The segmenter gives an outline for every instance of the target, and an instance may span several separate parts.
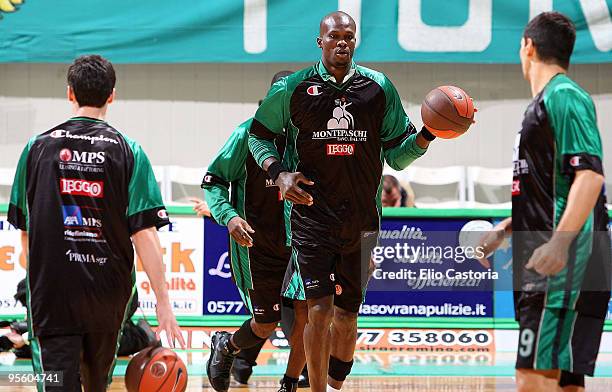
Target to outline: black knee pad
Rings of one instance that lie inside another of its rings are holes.
[[[349,362],[345,362],[338,359],[330,355],[329,364],[328,375],[332,378],[337,381],[344,381],[351,371],[353,364],[353,359]]]
[[[262,338],[256,335],[253,331],[250,324],[251,319],[247,319],[243,324],[233,335],[233,343],[240,349],[245,349],[250,348],[259,344],[263,341],[265,342],[268,338]]]
[[[580,374],[573,373],[566,371],[561,371],[561,376],[559,382],[559,386],[563,388],[563,387],[568,386],[574,386],[585,387],[585,380],[584,375]]]

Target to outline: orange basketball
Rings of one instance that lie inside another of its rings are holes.
[[[426,128],[432,133],[438,137],[446,139],[456,138],[466,132],[474,121],[474,114],[476,111],[471,97],[459,87],[451,86],[440,86],[428,93],[421,106],[421,117]]]
[[[177,355],[174,351],[160,346],[153,346],[146,348],[134,355],[128,365],[125,376],[125,384],[128,392],[185,392],[187,385],[187,370],[185,364]]]

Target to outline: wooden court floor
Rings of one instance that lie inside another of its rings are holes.
[[[409,376],[398,377],[394,376],[377,376],[373,377],[357,376],[349,379],[342,390],[354,392],[361,391],[412,392],[507,392],[516,390],[512,377],[477,377],[419,376],[415,377]],[[249,387],[230,388],[230,390],[245,392],[255,391],[268,392],[276,392],[278,388],[278,377],[269,377],[257,376],[253,378]],[[612,378],[595,378],[587,381],[587,392],[607,392],[612,391]],[[187,391],[191,392],[196,391],[213,392],[205,377],[195,376],[190,379]],[[126,391],[123,377],[114,377],[109,391]],[[8,390],[17,392],[36,391],[34,387],[0,387],[0,391]],[[300,389],[300,391],[307,392],[311,389]]]

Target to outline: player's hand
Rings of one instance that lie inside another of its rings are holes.
[[[504,241],[505,233],[504,228],[495,227],[490,231],[484,234],[481,238],[477,247],[478,252],[476,253],[482,255],[482,257],[476,257],[476,259],[482,266],[486,268],[490,268],[491,264],[487,257],[489,255],[495,251],[502,243]]]
[[[293,173],[289,172],[281,172],[276,180],[276,184],[279,188],[284,199],[288,200],[296,204],[303,204],[309,206],[313,204],[313,197],[308,193],[299,187],[299,183],[303,183],[307,185],[314,185],[314,182],[305,177],[301,172],[297,172]]]
[[[24,339],[21,334],[12,331],[4,335],[13,343],[13,347],[18,349],[24,347],[25,343]]]
[[[158,327],[156,331],[156,336],[159,341],[160,337],[160,333],[164,330],[171,348],[175,348],[175,342],[177,341],[182,349],[186,349],[186,345],[175,317],[170,306],[169,301],[165,303],[158,303],[156,309],[156,314],[158,322]]]
[[[253,247],[253,238],[249,235],[255,232],[247,222],[239,216],[235,216],[229,221],[227,226],[229,233],[232,237],[239,245],[247,247]]]
[[[525,268],[534,270],[542,275],[549,276],[555,275],[562,271],[567,264],[569,247],[571,241],[558,240],[553,237],[550,241],[539,247],[534,251]]]
[[[195,204],[193,208],[194,212],[196,212],[197,216],[200,217],[205,216],[210,217],[211,213],[206,201],[202,200],[198,198],[193,197],[188,199]]]

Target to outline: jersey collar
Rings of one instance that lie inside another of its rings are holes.
[[[331,81],[333,83],[337,84],[333,75],[330,74],[325,67],[321,60],[317,63],[316,68],[317,72],[325,82]],[[349,71],[345,76],[342,83],[338,83],[341,85],[345,83],[355,74],[356,70],[356,65],[354,61],[351,62],[351,67]]]

